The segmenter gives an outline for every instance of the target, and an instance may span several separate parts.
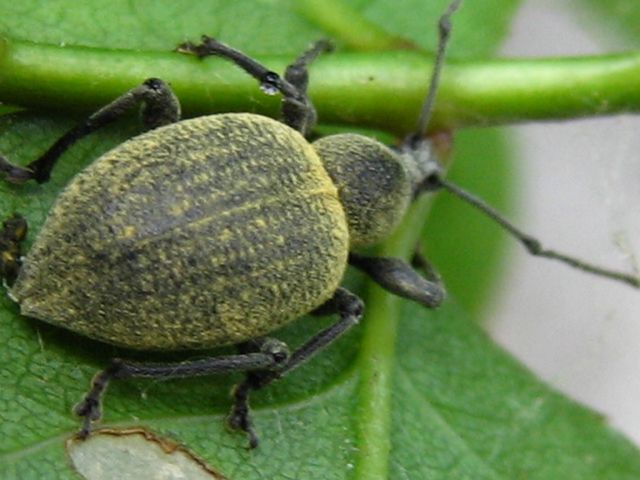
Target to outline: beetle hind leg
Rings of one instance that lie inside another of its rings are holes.
[[[91,431],[93,422],[101,418],[101,410],[102,398],[108,385],[112,380],[134,378],[183,378],[201,376],[240,371],[277,371],[285,365],[289,355],[288,347],[283,343],[273,339],[269,342],[266,342],[259,352],[221,356],[177,363],[137,363],[124,361],[120,359],[113,359],[110,365],[95,375],[91,383],[91,388],[85,395],[81,402],[74,407],[74,413],[78,416],[83,418],[82,426],[76,436],[81,439],[87,438]]]
[[[227,419],[229,427],[235,430],[240,430],[246,433],[249,439],[249,447],[254,448],[258,446],[258,438],[253,428],[249,408],[249,395],[251,391],[261,389],[296,368],[337,339],[359,321],[363,313],[363,304],[361,299],[344,288],[338,288],[332,298],[312,313],[323,315],[337,312],[340,318],[333,324],[316,334],[301,346],[293,352],[282,368],[276,371],[268,371],[260,370],[247,372],[246,379],[234,387],[233,393],[234,403]]]
[[[0,232],[0,279],[8,285],[12,285],[18,275],[21,265],[21,243],[26,237],[28,227],[25,219],[19,215],[16,214],[11,217],[2,223],[2,229]]]

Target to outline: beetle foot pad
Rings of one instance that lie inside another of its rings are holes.
[[[7,181],[14,184],[21,184],[25,182],[34,178],[34,174],[29,168],[25,168],[14,165],[5,158],[4,156],[0,155],[0,174],[4,176]]]
[[[76,437],[83,440],[87,438],[90,434],[92,426],[92,422],[99,419],[101,415],[100,401],[88,395],[79,403],[75,406],[74,413],[78,416],[83,418],[82,426],[80,430],[77,432]]]
[[[244,401],[236,401],[233,406],[226,420],[228,427],[232,430],[236,431],[241,430],[247,434],[249,441],[249,448],[252,449],[256,448],[259,444],[259,440],[253,428],[250,416],[248,402]]]

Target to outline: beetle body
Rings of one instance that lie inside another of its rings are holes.
[[[79,139],[117,119],[141,103],[143,124],[151,130],[105,153],[72,180],[58,198],[26,257],[21,256],[20,242],[25,238],[27,225],[19,214],[4,222],[0,231],[0,274],[23,313],[100,341],[140,350],[181,350],[238,344],[240,353],[172,364],[141,364],[115,359],[93,378],[90,389],[73,411],[84,419],[78,436],[85,439],[101,413],[101,397],[110,380],[138,377],[157,378],[204,375],[234,371],[248,372],[234,390],[229,426],[247,432],[251,448],[259,443],[249,417],[249,392],[262,388],[304,363],[355,325],[363,315],[363,300],[340,285],[347,263],[357,267],[388,291],[433,308],[440,306],[445,292],[437,275],[424,263],[424,277],[401,259],[362,255],[356,249],[382,241],[398,225],[412,199],[423,191],[447,185],[439,177],[440,168],[422,131],[397,149],[357,134],[330,135],[310,144],[306,139],[316,121],[316,112],[307,95],[308,64],[321,53],[332,49],[327,41],[318,41],[286,68],[283,78],[248,56],[205,35],[201,44],[186,42],[176,50],[202,58],[215,54],[234,62],[259,82],[265,93],[282,93],[282,122],[249,113],[220,114],[180,121],[180,103],[166,82],[152,77],[116,98],[58,139],[46,152],[23,168],[0,156],[0,173],[14,184],[30,180],[46,183],[60,155]],[[337,315],[338,319],[291,351],[282,342],[264,335],[309,312]]]
[[[417,130],[395,149],[357,134],[331,135],[310,144],[306,139],[317,117],[307,93],[308,79],[307,65],[321,53],[332,49],[326,41],[318,41],[285,69],[284,79],[247,55],[205,35],[200,45],[185,41],[176,51],[199,57],[220,56],[232,61],[257,80],[265,93],[281,92],[283,123],[253,114],[222,114],[181,121],[179,101],[165,81],[152,77],[115,99],[57,140],[46,152],[25,167],[16,166],[0,155],[0,173],[14,184],[30,180],[45,183],[61,154],[79,139],[115,120],[142,103],[142,118],[149,131],[108,152],[75,177],[58,198],[28,255],[22,258],[20,245],[27,233],[27,222],[18,214],[4,222],[0,231],[0,276],[24,314],[102,341],[139,350],[178,350],[238,344],[239,353],[173,364],[137,363],[115,359],[94,377],[88,392],[73,411],[84,419],[77,436],[86,438],[101,415],[101,398],[110,380],[140,377],[161,378],[206,375],[234,371],[248,373],[233,391],[233,406],[227,420],[230,427],[247,433],[250,447],[259,445],[249,414],[249,395],[295,369],[345,333],[362,318],[363,301],[340,285],[347,262],[359,269],[385,289],[430,308],[438,307],[446,294],[438,276],[418,252],[413,257],[423,276],[401,259],[363,255],[356,250],[386,238],[403,217],[411,200],[424,192],[444,189],[482,211],[537,255],[552,258],[589,272],[640,287],[638,277],[600,267],[541,246],[538,240],[522,232],[478,198],[443,179],[426,134],[450,27],[449,18],[461,1],[454,0],[439,21],[439,43],[430,86],[422,108]],[[290,352],[286,344],[265,335],[308,312],[337,314],[338,319]]]
[[[165,350],[208,347],[237,343],[263,335],[316,308],[332,296],[341,281],[347,261],[349,238],[346,218],[335,187],[311,145],[299,133],[279,122],[253,114],[223,114],[182,121],[144,133],[106,153],[74,178],[58,198],[27,257],[11,292],[21,306],[22,313],[106,342],[136,349]]]

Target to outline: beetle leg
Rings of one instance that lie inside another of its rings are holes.
[[[418,264],[427,276],[421,276],[408,264],[401,259],[386,257],[371,257],[358,254],[350,253],[349,258],[349,264],[361,270],[371,277],[374,281],[387,290],[397,295],[417,302],[429,308],[436,308],[441,304],[445,296],[444,287],[437,274],[428,262],[418,254],[414,257],[414,261],[418,261]],[[418,259],[422,260],[423,264],[420,264]]]
[[[279,92],[284,96],[282,110],[284,123],[306,136],[314,125],[316,118],[316,112],[306,93],[308,81],[307,65],[321,53],[332,50],[332,44],[325,40],[318,41],[288,66],[283,78],[247,55],[208,36],[204,35],[200,44],[195,44],[191,42],[185,42],[177,46],[176,51],[197,56],[199,58],[210,56],[218,56],[229,59],[258,81],[262,90],[269,95]]]
[[[204,58],[208,56],[218,56],[232,61],[260,83],[260,87],[266,94],[274,94],[279,92],[286,98],[298,99],[301,95],[297,88],[286,80],[281,78],[278,74],[270,70],[252,58],[241,52],[207,35],[202,35],[200,44],[195,44],[189,41],[178,45],[175,51],[181,53],[194,55],[200,58]]]
[[[277,371],[285,366],[289,355],[288,349],[284,343],[273,339],[268,339],[263,344],[260,352],[223,356],[171,364],[139,363],[128,362],[118,359],[114,359],[109,366],[94,376],[91,384],[91,388],[82,401],[74,407],[74,411],[78,416],[83,417],[83,424],[77,436],[82,439],[86,438],[90,433],[93,421],[98,420],[101,415],[101,398],[110,381],[116,379],[139,378],[179,378],[209,375],[228,372],[261,370],[262,371]]]
[[[0,280],[5,281],[9,286],[13,283],[17,277],[21,266],[21,256],[20,243],[26,236],[28,227],[25,219],[19,215],[16,214],[2,223],[2,229],[0,232]]]
[[[421,271],[424,276],[429,280],[435,282],[441,283],[441,278],[440,274],[436,271],[434,267],[427,259],[423,253],[420,244],[418,243],[415,248],[410,262],[412,267],[416,270]]]
[[[142,103],[142,119],[145,127],[151,129],[178,121],[180,117],[180,107],[179,102],[167,84],[160,79],[150,78],[122,95],[90,116],[82,123],[71,129],[54,143],[45,153],[25,167],[15,166],[0,154],[0,174],[4,174],[9,182],[18,184],[32,179],[40,183],[48,181],[51,173],[59,157],[77,141],[91,133],[117,120],[134,107]]]
[[[257,390],[279,377],[269,372],[256,372],[248,372],[244,381],[234,386],[232,393],[234,403],[230,412],[227,418],[227,425],[233,430],[240,430],[246,433],[249,440],[249,448],[253,449],[257,447],[259,443],[258,437],[254,430],[251,418],[249,404],[249,395],[252,390]]]
[[[250,449],[258,446],[258,439],[252,427],[250,416],[248,400],[251,391],[260,389],[299,366],[334,341],[360,320],[363,312],[363,304],[361,299],[344,288],[338,288],[330,300],[312,313],[317,314],[338,313],[339,317],[338,321],[318,333],[293,352],[284,366],[276,371],[249,371],[244,381],[234,387],[233,395],[234,403],[227,422],[231,428],[244,431],[248,435]]]
[[[311,45],[311,47],[300,55],[297,59],[286,68],[284,78],[298,89],[301,99],[293,99],[285,97],[282,106],[282,111],[284,122],[288,125],[302,133],[305,137],[309,134],[316,123],[317,119],[317,114],[315,109],[307,94],[307,90],[309,78],[308,69],[308,65],[322,53],[333,51],[333,44],[327,40],[320,40]]]

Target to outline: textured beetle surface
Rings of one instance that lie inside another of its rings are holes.
[[[111,150],[74,178],[58,199],[28,255],[11,293],[20,302],[22,313],[110,343],[137,349],[161,350],[208,347],[236,343],[262,335],[314,309],[333,295],[343,276],[349,248],[347,222],[336,189],[310,144],[296,131],[274,120],[251,114],[225,114],[184,121],[147,132]]]
[[[411,199],[414,184],[420,180],[419,174],[411,171],[412,162],[396,154],[386,146],[372,139],[360,135],[347,133],[325,137],[313,142],[314,148],[321,158],[324,166],[339,190],[341,202],[345,210],[349,227],[350,243],[352,247],[374,244],[388,237],[403,217]]]

